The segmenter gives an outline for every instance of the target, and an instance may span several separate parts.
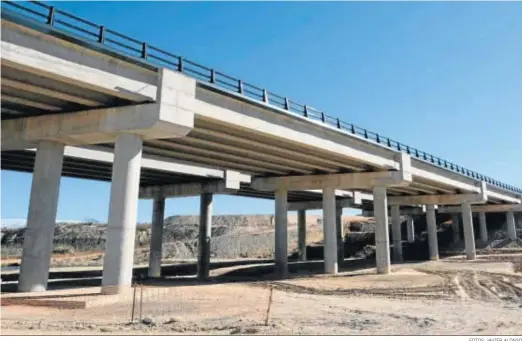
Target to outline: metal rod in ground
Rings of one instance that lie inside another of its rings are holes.
[[[132,307],[131,318],[131,322],[134,322],[135,305],[136,297],[136,284],[134,284],[133,287],[133,300]]]
[[[269,316],[271,308],[272,303],[273,291],[273,286],[271,286],[270,289],[270,293],[268,305],[267,311],[266,313],[265,326],[268,326]]]
[[[140,305],[139,318],[141,322],[142,320],[142,313],[143,297],[143,284],[140,284]]]

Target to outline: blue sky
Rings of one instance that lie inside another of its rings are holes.
[[[505,2],[377,3],[333,2],[329,3],[295,2],[236,3],[200,2],[55,2],[55,6],[138,39],[238,77],[336,116],[505,182],[522,188],[522,3]],[[108,213],[109,183],[62,178],[57,219],[76,220],[90,218],[105,221]],[[31,182],[31,174],[2,171],[1,218],[26,218]],[[221,196],[217,196],[214,205],[215,214],[273,213],[272,201]],[[167,200],[166,214],[196,214],[199,208],[198,197]],[[138,221],[150,221],[151,201],[139,201]]]

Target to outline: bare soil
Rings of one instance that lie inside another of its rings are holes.
[[[107,305],[79,310],[64,310],[40,307],[2,306],[1,331],[2,335],[21,334],[189,334],[216,335],[249,334],[367,335],[372,334],[421,335],[522,335],[522,275],[519,271],[522,260],[521,252],[501,255],[479,255],[475,262],[465,261],[459,256],[437,262],[407,263],[393,266],[393,272],[389,276],[375,275],[375,268],[347,269],[337,276],[317,275],[295,272],[286,280],[274,280],[262,271],[264,264],[215,269],[212,273],[213,280],[206,283],[197,283],[191,280],[168,279],[144,285],[137,293],[134,322],[131,322],[132,300],[126,300]]]

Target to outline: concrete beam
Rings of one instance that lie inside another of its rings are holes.
[[[426,210],[425,204],[420,207],[410,207],[400,208],[400,215],[405,216],[417,215],[421,215],[425,214]],[[374,215],[374,212],[370,210],[363,210],[361,215],[365,216],[370,217]],[[390,212],[391,208],[391,205],[389,205],[388,209]]]
[[[306,201],[304,202],[294,202],[288,203],[288,210],[290,211],[309,210],[322,209],[323,206],[322,201]],[[348,207],[348,208],[360,205],[356,203],[354,199],[348,198],[343,199],[337,199],[335,205],[342,208]]]
[[[182,197],[195,196],[203,194],[225,194],[234,193],[238,191],[242,182],[247,183],[249,182],[250,176],[242,174],[236,171],[226,170],[225,173],[225,179],[221,180],[215,180],[204,182],[177,184],[141,187],[139,193],[140,199],[148,199],[158,197]]]
[[[455,194],[433,195],[402,196],[396,196],[388,197],[388,204],[393,205],[447,205],[467,203],[482,203],[487,201],[487,196],[484,182],[482,182],[480,186],[475,188],[476,194]]]
[[[172,138],[185,136],[194,127],[194,115],[193,106],[196,83],[194,79],[166,69],[160,69],[158,73],[157,102],[149,104],[140,104],[122,107],[86,110],[73,113],[45,115],[3,121],[1,129],[1,150],[18,150],[32,148],[38,141],[45,140],[57,141],[67,145],[84,145],[114,142],[118,133],[129,133],[141,135],[143,139],[149,139]]]
[[[6,66],[36,75],[60,81],[71,85],[83,87],[109,95],[127,99],[133,101],[154,101],[156,97],[155,79],[156,75],[154,71],[133,64],[67,41],[6,20],[2,17],[2,38],[1,42],[2,58],[2,66]]]
[[[283,177],[256,178],[252,182],[252,187],[257,190],[266,191],[274,191],[278,188],[284,188],[288,190],[303,190],[327,188],[338,188],[343,189],[360,188],[391,187],[406,186],[411,183],[410,164],[411,160],[409,156],[404,154],[399,154],[400,170],[396,171],[371,172],[363,173],[328,174],[324,175],[289,176]]]
[[[522,204],[498,204],[496,205],[472,205],[471,208],[472,212],[476,212],[478,213],[482,212],[486,213],[497,212],[522,212]],[[441,206],[437,209],[439,213],[461,213],[461,206]]]

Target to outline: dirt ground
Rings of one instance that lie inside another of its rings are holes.
[[[143,291],[137,290],[134,322],[130,322],[132,313],[132,298],[115,303],[77,310],[10,305],[1,307],[1,335],[24,334],[210,334],[214,335],[247,334],[269,335],[280,334],[297,334],[358,335],[383,334],[522,335],[522,273],[518,272],[522,257],[521,253],[493,257],[485,255],[472,262],[455,257],[436,262],[408,263],[393,266],[393,272],[389,276],[375,275],[375,269],[370,267],[354,270],[348,269],[335,276],[293,272],[287,280],[272,280],[260,270],[258,276],[251,276],[261,265],[219,269],[212,272],[213,280],[203,284],[190,280],[170,279],[144,284]],[[249,278],[237,276],[238,271],[248,269]]]

